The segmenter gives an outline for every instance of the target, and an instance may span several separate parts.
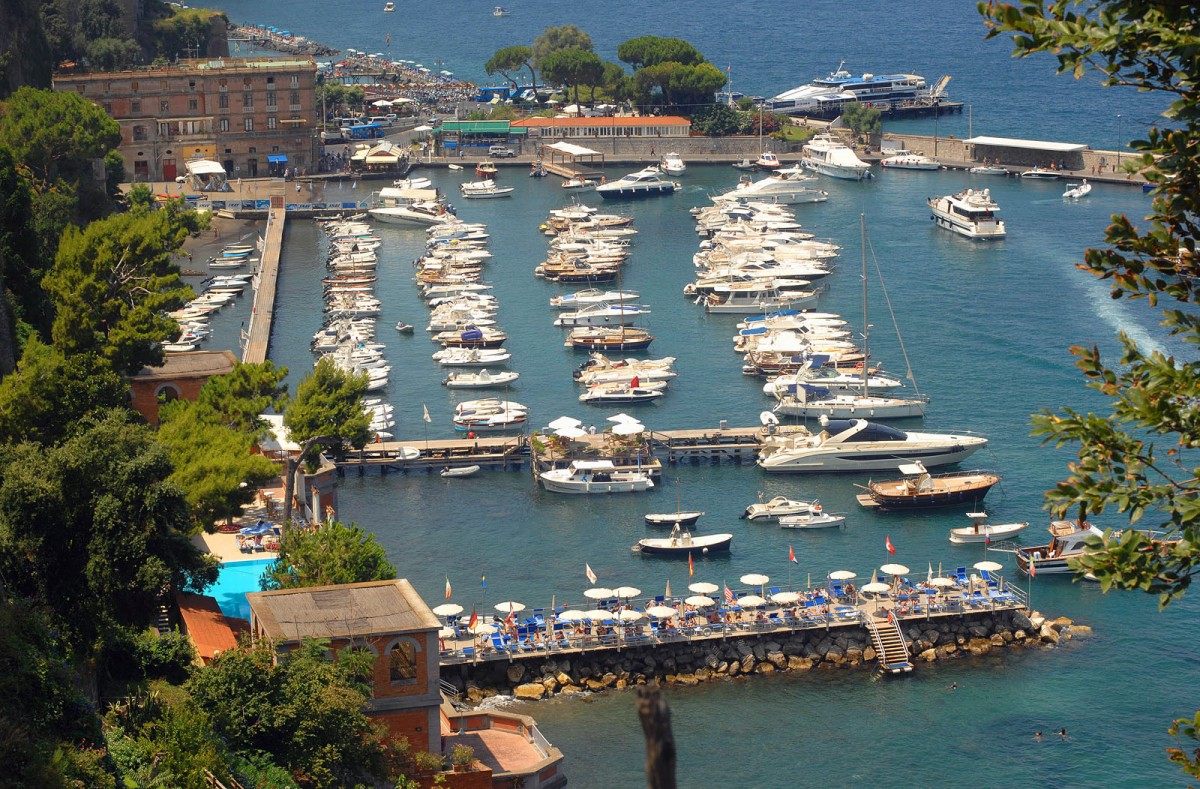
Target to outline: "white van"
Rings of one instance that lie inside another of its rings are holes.
[[[389,116],[385,115],[383,116],[370,116],[367,120],[368,123],[377,123],[383,126],[389,127],[393,125],[394,120],[394,116]]]

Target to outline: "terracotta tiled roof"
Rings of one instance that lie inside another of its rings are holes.
[[[201,658],[207,663],[220,652],[236,647],[238,635],[249,631],[249,624],[245,619],[223,616],[215,599],[207,596],[189,593],[177,593],[176,598],[185,630],[192,640]]]
[[[249,593],[247,597],[258,631],[280,644],[291,643],[307,637],[318,639],[438,630],[442,624],[407,580],[399,579]]]
[[[691,122],[686,118],[675,116],[610,117],[579,117],[557,118],[534,117],[513,121],[510,126],[529,128],[564,128],[587,127],[637,127],[660,126],[688,126]]]

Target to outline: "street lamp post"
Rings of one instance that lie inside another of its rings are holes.
[[[1121,158],[1122,139],[1121,134],[1121,122],[1122,116],[1119,112],[1116,117],[1117,119],[1117,160],[1116,169],[1120,170]]]

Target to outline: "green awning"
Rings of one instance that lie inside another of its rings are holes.
[[[440,131],[450,133],[486,135],[507,135],[524,133],[525,129],[512,129],[508,120],[503,121],[443,121]]]

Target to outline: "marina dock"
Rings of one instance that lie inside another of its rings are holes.
[[[267,360],[276,299],[276,290],[286,216],[282,195],[273,195],[264,236],[257,286],[254,292],[254,300],[248,328],[245,333],[242,361],[246,363],[262,363]]]

